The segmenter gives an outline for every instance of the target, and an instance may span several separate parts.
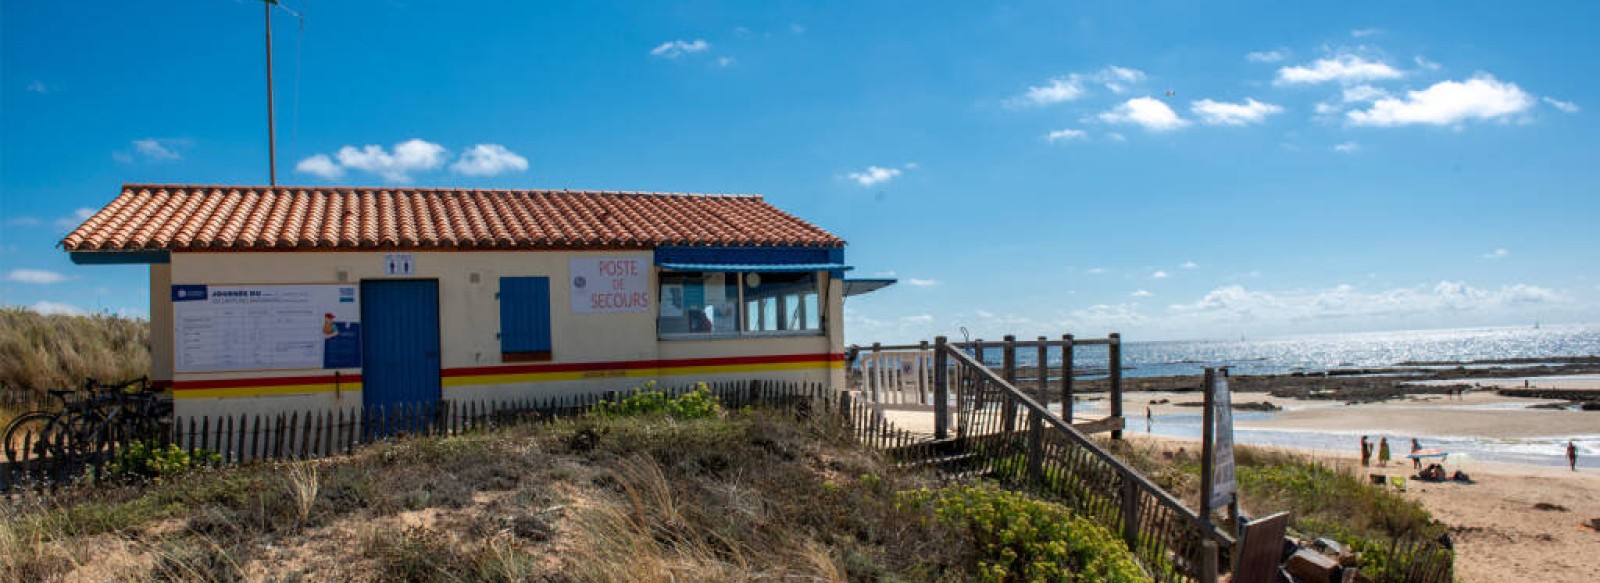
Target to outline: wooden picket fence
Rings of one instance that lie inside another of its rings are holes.
[[[454,435],[523,423],[542,422],[581,415],[601,401],[624,397],[627,393],[614,393],[477,401],[448,400],[422,404],[301,411],[272,414],[177,417],[156,443],[163,448],[172,443],[189,452],[194,459],[212,458],[217,464],[240,464],[279,460],[302,460],[349,454],[362,445],[409,436]],[[70,483],[100,483],[118,454],[133,445],[129,440],[120,441],[95,454],[55,457],[31,453],[32,436],[22,436],[24,459],[13,462],[0,461],[0,492],[57,488]],[[752,380],[705,384],[724,407],[773,406],[809,413],[813,408],[832,412],[836,406],[831,390],[820,384]],[[697,389],[698,384],[659,389],[672,395]]]

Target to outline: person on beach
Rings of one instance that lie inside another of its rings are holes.
[[[1146,409],[1147,429],[1147,433],[1151,432],[1153,425],[1153,416],[1151,408],[1147,403]]]
[[[1572,471],[1576,471],[1577,452],[1574,440],[1570,440],[1566,448],[1566,456],[1569,462],[1569,466]]]
[[[1380,438],[1378,450],[1378,461],[1380,467],[1386,467],[1391,457],[1391,451],[1386,436]]]
[[[1414,465],[1414,469],[1421,469],[1420,457],[1416,456],[1415,454],[1422,449],[1417,438],[1413,437],[1411,440],[1411,452]]]
[[[1360,439],[1361,459],[1361,464],[1364,468],[1370,466],[1370,462],[1372,451],[1371,445],[1366,435],[1362,435]]]

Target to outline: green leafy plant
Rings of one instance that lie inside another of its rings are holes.
[[[606,418],[658,415],[687,420],[708,418],[719,415],[722,409],[718,399],[705,383],[699,383],[694,390],[677,395],[655,389],[653,380],[635,390],[627,396],[617,401],[603,401],[595,405],[591,412],[595,416]]]
[[[168,444],[163,447],[160,443],[154,440],[143,440],[130,443],[127,447],[118,451],[108,466],[109,474],[114,477],[168,477],[183,474],[198,468],[218,464],[221,458],[219,454],[209,451],[197,451],[192,454],[176,444]]]
[[[977,580],[988,582],[1129,582],[1150,580],[1138,566],[1129,550],[1115,534],[1083,517],[1075,515],[1066,507],[986,484],[949,486],[935,490],[925,488],[897,493],[896,504],[903,508],[922,508],[931,513],[930,520],[964,529],[972,538],[979,553],[976,568]]]

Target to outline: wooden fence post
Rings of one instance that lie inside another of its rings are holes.
[[[1074,371],[1074,335],[1065,333],[1062,338],[1062,371],[1061,375],[1062,405],[1062,419],[1070,425],[1073,421],[1074,397],[1073,393]]]
[[[1129,474],[1122,474],[1121,508],[1122,512],[1122,535],[1130,550],[1138,554],[1138,537],[1139,533],[1138,522],[1139,491],[1136,480]]]
[[[1016,344],[1015,335],[1004,335],[1002,362],[1002,371],[1005,382],[1015,387],[1016,381]],[[1003,401],[1002,410],[1002,431],[1008,434],[1016,431],[1016,419],[1017,407],[1016,402],[1001,391]]]
[[[934,421],[935,431],[935,439],[947,439],[949,432],[950,413],[949,409],[948,356],[946,352],[948,348],[948,339],[944,336],[936,336],[935,341],[933,359],[933,366],[934,384],[933,393],[935,417]]]
[[[916,372],[917,402],[920,405],[926,403],[929,397],[931,379],[928,373],[929,363],[928,359],[930,346],[928,340],[921,340],[919,343],[919,353],[915,360],[916,364],[915,368]]]
[[[1120,333],[1110,333],[1109,338],[1108,352],[1109,356],[1109,368],[1110,400],[1111,416],[1121,421],[1124,415],[1123,411],[1122,368],[1120,338]],[[1111,431],[1111,438],[1115,440],[1122,440],[1123,432],[1121,428]]]
[[[1037,486],[1042,485],[1043,439],[1043,425],[1041,412],[1030,410],[1028,414],[1029,424],[1028,433],[1027,474],[1030,485]]]
[[[1048,381],[1048,338],[1040,335],[1037,339],[1037,371],[1038,383],[1035,394],[1039,403],[1047,409],[1049,404]]]

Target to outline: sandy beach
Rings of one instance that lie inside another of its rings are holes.
[[[1471,583],[1525,580],[1546,583],[1574,583],[1600,580],[1600,532],[1583,525],[1600,517],[1600,455],[1583,455],[1577,473],[1551,464],[1498,463],[1462,456],[1446,466],[1467,471],[1475,482],[1434,484],[1411,480],[1404,495],[1421,501],[1437,519],[1450,526],[1457,550],[1458,580]],[[1503,397],[1485,389],[1454,399],[1439,395],[1417,395],[1385,402],[1348,405],[1341,402],[1275,398],[1262,393],[1235,393],[1235,403],[1267,401],[1285,409],[1279,412],[1245,416],[1235,424],[1242,437],[1272,434],[1316,436],[1301,447],[1281,446],[1341,463],[1355,471],[1408,477],[1414,473],[1408,460],[1398,459],[1385,468],[1357,468],[1358,435],[1389,435],[1397,458],[1406,452],[1409,437],[1420,436],[1427,447],[1435,439],[1529,442],[1555,447],[1568,436],[1587,436],[1589,445],[1600,433],[1600,413],[1526,408],[1548,400]],[[1198,425],[1199,408],[1178,405],[1200,400],[1198,393],[1128,393],[1125,403],[1129,439],[1154,439],[1196,449],[1199,443],[1188,436],[1167,434],[1178,424]],[[887,411],[888,418],[905,429],[931,432],[931,414],[917,411]],[[1600,378],[1535,377],[1539,387],[1600,390]],[[1105,414],[1104,403],[1091,401],[1077,404],[1079,422]],[[1154,416],[1153,433],[1147,433],[1143,417],[1146,405]],[[1521,388],[1522,379],[1498,379],[1494,383]],[[1251,509],[1259,514],[1273,509]]]

